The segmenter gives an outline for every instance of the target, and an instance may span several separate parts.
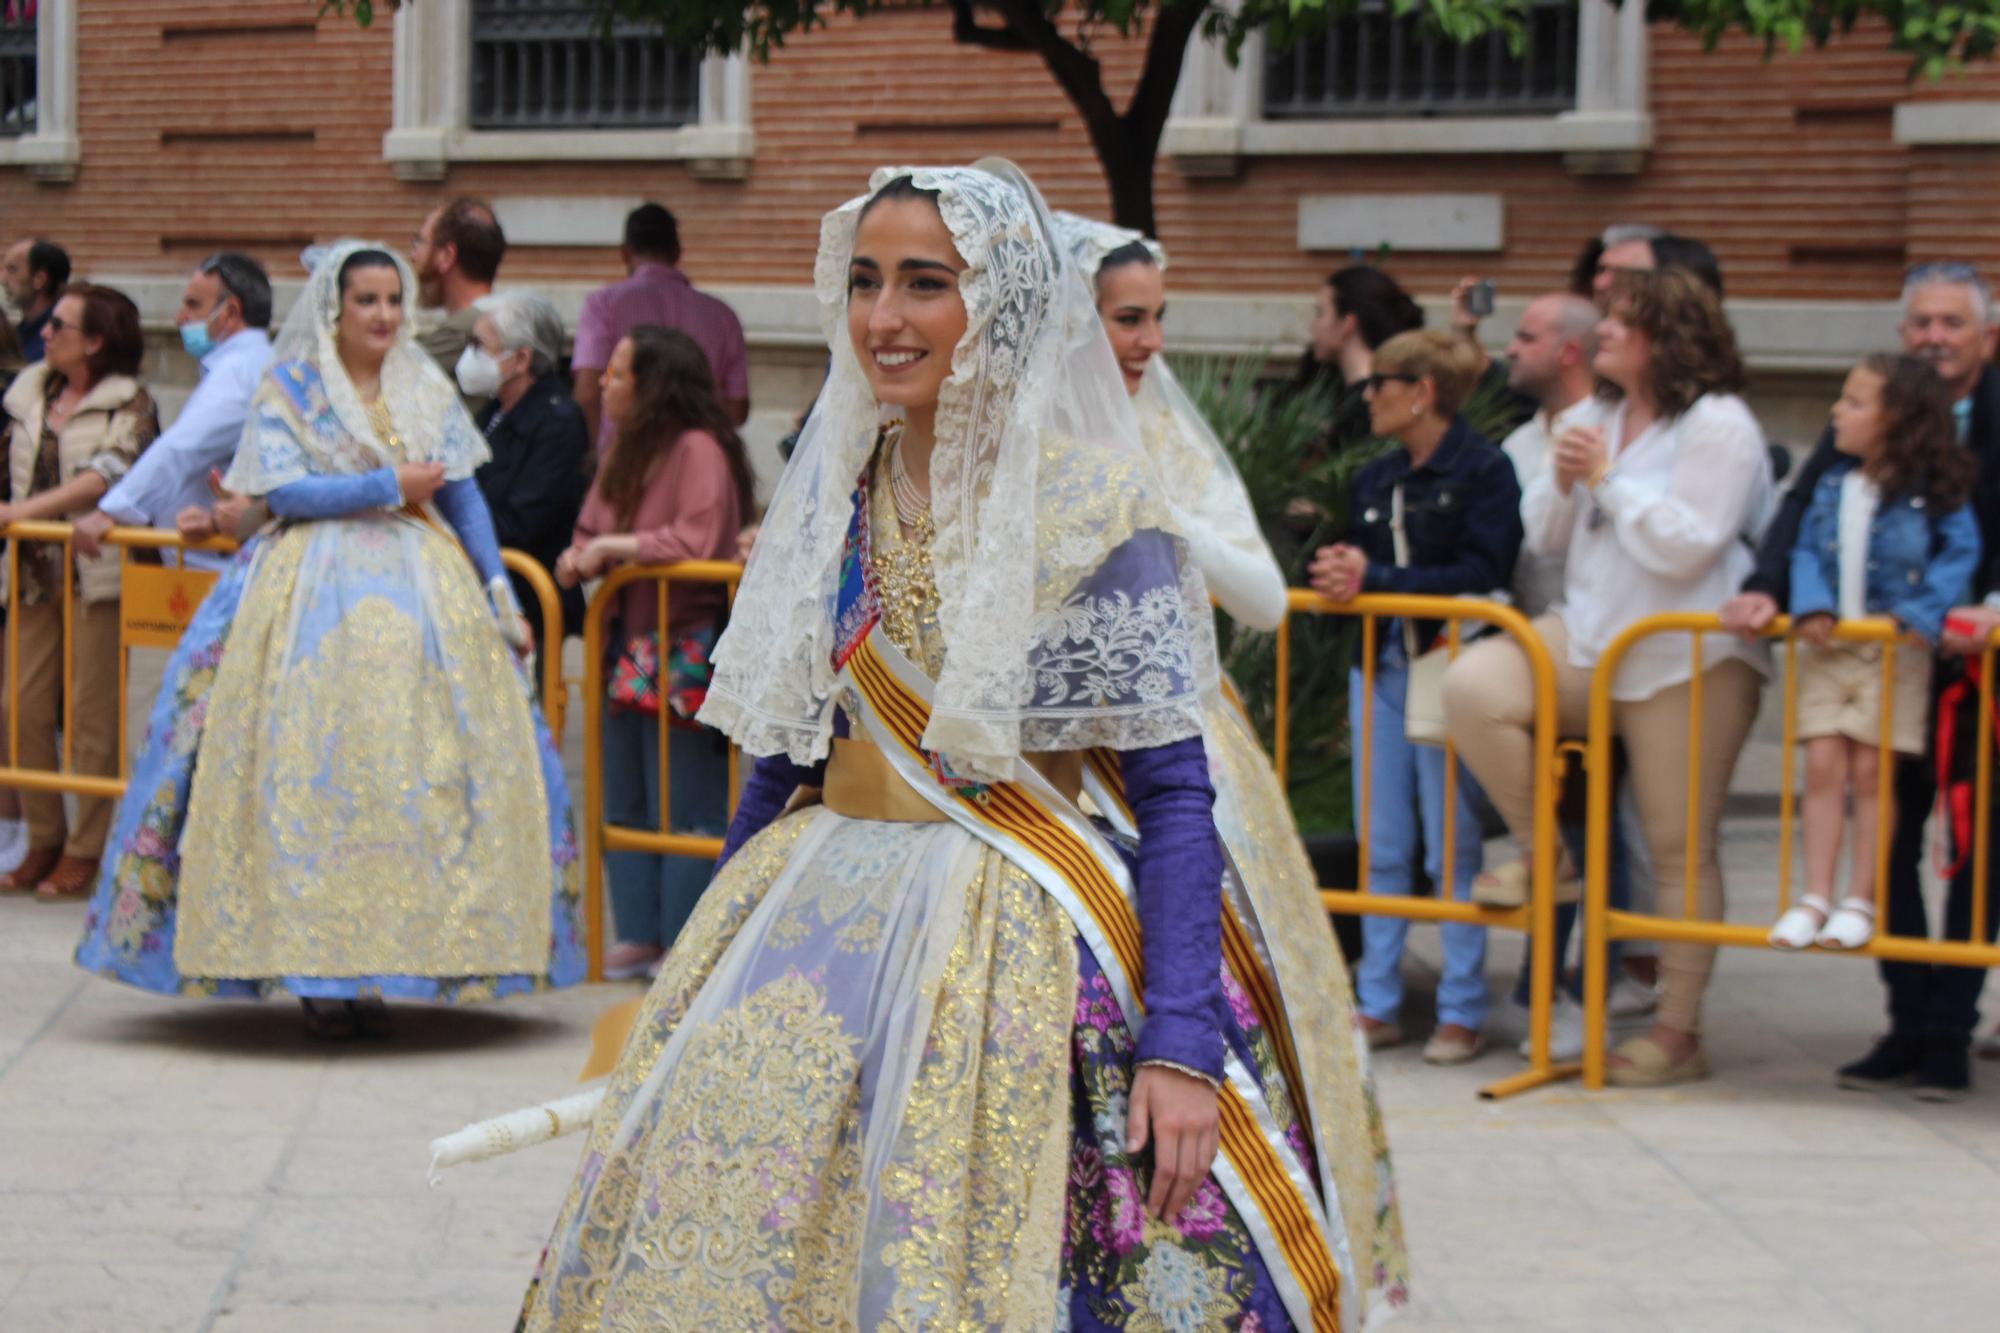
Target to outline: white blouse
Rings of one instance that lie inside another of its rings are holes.
[[[1562,619],[1568,632],[1570,664],[1589,670],[1621,631],[1641,618],[1668,612],[1714,613],[1739,590],[1754,562],[1752,546],[1767,520],[1774,493],[1766,441],[1759,424],[1740,398],[1727,394],[1705,394],[1677,418],[1658,420],[1620,449],[1627,404],[1618,404],[1604,425],[1611,448],[1611,466],[1594,489],[1575,484],[1566,498],[1557,489],[1552,469],[1538,474],[1521,503],[1527,549],[1542,557],[1566,556]],[[1689,680],[1694,673],[1689,634],[1649,635],[1625,653],[1611,689],[1614,699],[1640,701]],[[1703,670],[1734,656],[1769,674],[1766,647],[1716,630],[1701,637]]]

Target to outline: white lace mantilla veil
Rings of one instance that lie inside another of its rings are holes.
[[[1218,582],[1216,569],[1209,568],[1211,589],[1234,616],[1264,630],[1275,627],[1270,613],[1283,614],[1284,577],[1262,531],[1242,478],[1219,438],[1181,384],[1164,355],[1150,357],[1134,402],[1155,470],[1183,528],[1198,547],[1215,542],[1233,555],[1231,577]],[[1057,236],[1080,270],[1094,280],[1107,256],[1134,243],[1143,244],[1160,270],[1167,270],[1167,254],[1158,242],[1136,231],[1064,211],[1053,214]],[[1263,605],[1272,601],[1274,579],[1276,606]]]
[[[834,703],[834,608],[854,496],[888,412],[875,401],[845,322],[848,273],[859,218],[869,198],[899,177],[933,194],[966,267],[958,280],[969,320],[939,398],[931,477],[935,534],[932,557],[946,651],[923,744],[967,777],[1006,777],[1023,751],[1150,747],[1200,734],[1200,696],[1218,677],[1204,586],[1153,475],[1132,406],[1097,315],[1092,285],[1057,242],[1036,188],[1013,164],[990,158],[970,168],[880,168],[864,194],[825,215],[814,280],[833,367],[772,500],[715,661],[702,721],[723,730],[748,752],[810,763],[827,753]]]
[[[342,439],[272,429],[254,409],[224,485],[239,494],[264,495],[282,486],[315,475],[356,475],[401,462],[441,462],[450,481],[469,477],[492,456],[484,437],[466,410],[456,388],[416,342],[410,302],[418,286],[407,260],[385,245],[348,238],[301,255],[311,275],[273,342],[272,374],[281,374],[290,363],[309,363],[318,373],[327,402],[342,426]],[[404,322],[382,366],[379,386],[404,449],[401,457],[395,456],[377,434],[337,351],[335,329],[341,306],[338,272],[351,255],[362,250],[380,251],[393,259],[406,301]]]

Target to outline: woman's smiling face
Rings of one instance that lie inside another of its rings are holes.
[[[953,352],[966,332],[968,317],[957,279],[966,266],[934,204],[926,198],[890,198],[869,206],[859,224],[849,271],[848,322],[852,345],[879,402],[909,408],[934,404],[951,368]]]

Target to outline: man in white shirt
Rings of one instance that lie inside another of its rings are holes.
[[[1547,464],[1555,439],[1570,427],[1601,425],[1606,414],[1591,367],[1596,351],[1597,308],[1588,300],[1568,293],[1553,293],[1537,299],[1525,309],[1507,351],[1510,387],[1538,402],[1537,412],[1507,437],[1502,448],[1514,465],[1523,492]],[[1524,549],[1516,564],[1512,590],[1517,607],[1532,620],[1560,600],[1563,583],[1563,556],[1537,556]]]
[[[251,399],[273,356],[268,330],[272,315],[271,284],[263,268],[247,256],[226,251],[206,259],[189,278],[175,320],[187,350],[200,364],[201,380],[174,421],[100,500],[97,509],[75,523],[75,542],[80,552],[94,554],[114,525],[173,527],[184,509],[212,510],[216,502],[209,483],[211,470],[227,469],[242,437]],[[206,552],[188,552],[189,566],[219,569],[228,557]]]

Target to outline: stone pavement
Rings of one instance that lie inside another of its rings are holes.
[[[81,975],[69,963],[83,908],[0,898],[0,1328],[10,1333],[213,1330],[223,1333],[500,1333],[507,1328],[575,1162],[576,1140],[450,1171],[437,1190],[424,1183],[428,1140],[473,1119],[568,1090],[595,1014],[630,989],[608,985],[468,1010],[397,1009],[394,1040],[330,1048],[304,1037],[293,1005],[161,1000]],[[1950,1108],[1836,1091],[1829,1071],[1862,1050],[1879,1025],[1879,991],[1868,963],[1734,952],[1722,959],[1711,1012],[1716,1079],[1689,1089],[1589,1095],[1570,1085],[1488,1105],[1473,1090],[1516,1065],[1510,1048],[1454,1071],[1423,1067],[1412,1048],[1386,1053],[1379,1068],[1414,1255],[1416,1300],[1401,1330],[1983,1330],[2000,1324],[2000,1065],[1984,1064],[1976,1098]],[[1739,919],[1768,913],[1776,835],[1769,823],[1736,823],[1728,847]],[[1414,932],[1413,991],[1425,994],[1435,934]],[[1496,934],[1491,973],[1501,986],[1519,953],[1515,938]]]

